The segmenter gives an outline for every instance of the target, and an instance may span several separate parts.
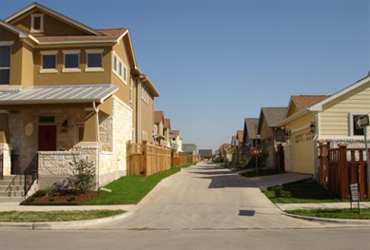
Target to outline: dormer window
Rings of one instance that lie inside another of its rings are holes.
[[[43,27],[44,21],[44,15],[42,14],[35,14],[31,15],[31,28],[30,32],[33,33],[37,33],[42,32],[44,31]]]

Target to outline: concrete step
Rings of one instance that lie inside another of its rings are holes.
[[[22,197],[24,193],[24,191],[0,191],[0,197]]]
[[[24,187],[23,185],[0,185],[0,191],[23,191]]]
[[[16,178],[18,179],[8,180],[0,180],[0,185],[23,185],[24,181],[23,179],[20,179]]]
[[[18,180],[23,180],[24,176],[22,175],[11,175],[7,176],[3,176],[3,180],[5,181]]]
[[[0,197],[0,204],[3,203],[19,203],[23,201],[25,199],[22,197]]]

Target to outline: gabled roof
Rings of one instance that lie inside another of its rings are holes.
[[[323,105],[324,105],[333,100],[340,97],[349,92],[361,86],[370,82],[370,71],[369,73],[366,77],[347,87],[337,92],[323,100],[313,105],[309,108],[311,112],[312,111],[322,111]]]
[[[171,126],[170,119],[166,118],[165,120],[164,118],[164,128],[172,129],[171,128]]]
[[[125,28],[117,28],[115,29],[102,29],[98,30],[101,31],[101,35],[76,35],[64,36],[66,35],[60,36],[45,36],[37,37],[37,40],[39,40],[40,44],[49,44],[53,42],[75,42],[88,41],[115,42],[121,37],[127,33],[129,29]]]
[[[155,124],[159,124],[160,122],[164,122],[164,112],[162,111],[155,111],[154,114],[154,122]]]
[[[292,97],[291,95],[291,100],[296,106],[298,110],[299,111],[323,100],[329,96],[325,95],[293,95]]]
[[[236,134],[236,137],[240,144],[241,143],[243,142],[244,135],[244,131],[242,130],[238,130]]]
[[[170,133],[171,135],[180,136],[180,131],[178,130],[171,130]]]
[[[0,92],[0,105],[25,104],[43,104],[66,103],[83,103],[94,102],[101,103],[118,90],[117,86],[110,84],[97,84],[95,85],[72,85],[50,86],[35,86],[31,87],[18,91]]]
[[[261,132],[263,120],[264,119],[266,120],[268,127],[272,128],[273,127],[277,127],[280,122],[284,120],[287,108],[285,107],[263,107],[261,109],[258,126],[258,134],[262,133]]]
[[[29,34],[26,32],[2,20],[0,20],[0,26],[3,27],[8,30],[12,31],[14,33],[18,34],[20,38],[29,37]]]
[[[245,121],[245,127],[247,131],[246,132],[248,136],[249,139],[253,139],[257,138],[258,130],[258,123],[259,119],[257,118],[246,118]]]
[[[48,8],[36,2],[35,2],[30,5],[22,9],[14,14],[10,16],[5,20],[6,22],[11,23],[11,22],[25,13],[35,8],[36,8],[52,16],[54,16],[73,26],[92,34],[97,35],[101,35],[101,33],[100,32],[85,25],[54,10]]]

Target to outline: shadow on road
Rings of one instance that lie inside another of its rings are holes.
[[[209,188],[246,188],[251,187],[255,188],[257,187],[253,182],[249,181],[248,181],[243,177],[236,176],[234,175],[230,176],[220,175],[222,176],[202,177],[193,177],[196,178],[208,180],[212,180],[208,187]]]

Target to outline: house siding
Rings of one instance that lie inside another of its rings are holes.
[[[151,143],[153,142],[153,133],[154,115],[154,102],[153,98],[149,95],[148,99],[148,103],[144,102],[141,98],[141,89],[140,91],[139,100],[137,101],[141,101],[141,131],[145,131],[147,134],[147,141]]]
[[[341,139],[351,138],[349,129],[349,113],[363,113],[370,114],[370,81],[359,88],[356,89],[325,105],[324,104],[323,110],[320,114],[320,139],[343,138]],[[359,136],[360,139],[363,139],[363,136]],[[368,133],[370,133],[370,129],[368,129]]]

